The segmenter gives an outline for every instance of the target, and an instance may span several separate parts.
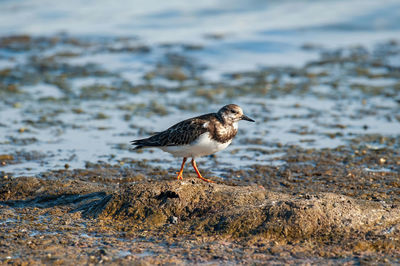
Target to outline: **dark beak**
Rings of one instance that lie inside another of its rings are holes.
[[[245,115],[242,115],[241,120],[247,120],[245,121],[256,122],[254,120]]]

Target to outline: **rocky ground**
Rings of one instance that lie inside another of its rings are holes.
[[[340,159],[331,151],[316,152],[298,151],[295,162],[289,161],[284,167],[254,167],[254,171],[245,174],[242,184],[230,184],[214,176],[215,184],[209,184],[189,175],[182,181],[174,180],[173,174],[158,173],[156,169],[149,169],[148,175],[144,176],[133,163],[129,166],[111,165],[93,165],[81,170],[62,170],[44,173],[42,177],[2,178],[0,192],[2,229],[0,234],[1,256],[2,263],[56,263],[60,264],[85,263],[115,263],[128,264],[134,262],[142,264],[220,263],[331,263],[400,263],[400,186],[398,173],[367,172],[361,168],[366,160],[371,164],[379,162],[384,154],[366,150],[358,156],[342,153]],[[385,159],[399,163],[399,155],[392,151],[386,151]],[[347,166],[343,166],[343,160],[349,160]],[[307,164],[315,164],[311,170]]]

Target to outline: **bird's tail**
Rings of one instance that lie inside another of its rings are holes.
[[[149,145],[146,145],[147,139],[141,139],[137,140],[134,140],[130,142],[132,146],[133,145],[136,146],[132,149],[135,150],[136,150],[147,147]]]

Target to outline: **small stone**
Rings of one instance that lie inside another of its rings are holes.
[[[4,154],[0,154],[0,160],[14,160],[14,157],[12,155]]]
[[[178,217],[174,216],[171,216],[169,220],[170,220],[170,223],[175,224],[179,223],[178,222]]]

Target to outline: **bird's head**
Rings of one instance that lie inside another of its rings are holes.
[[[218,111],[218,115],[222,118],[224,122],[229,123],[233,123],[237,122],[241,120],[247,120],[245,121],[255,122],[254,120],[243,114],[243,110],[238,105],[232,104],[230,104],[223,107]]]

